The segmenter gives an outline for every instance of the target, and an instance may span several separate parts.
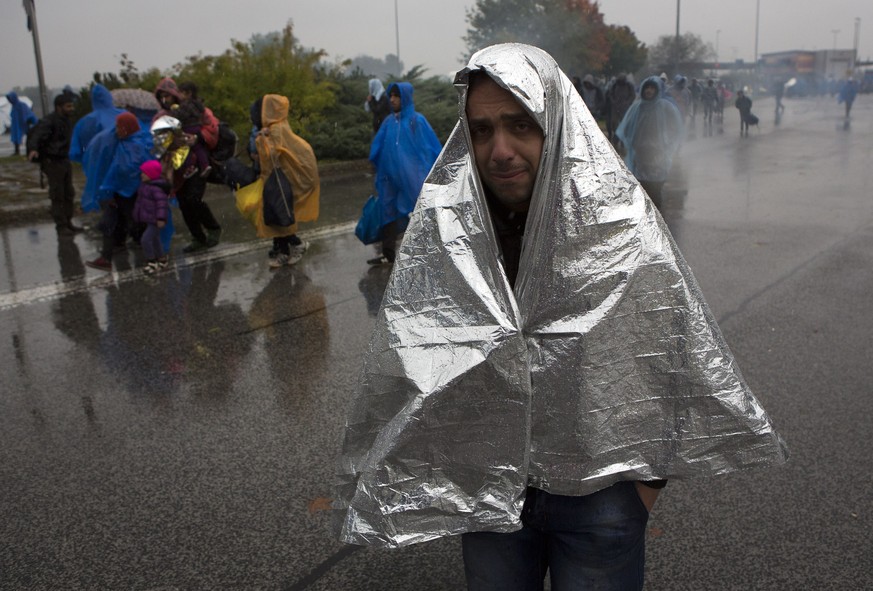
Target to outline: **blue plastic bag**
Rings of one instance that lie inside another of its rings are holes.
[[[377,195],[370,195],[363,207],[361,216],[355,228],[355,235],[365,245],[372,244],[381,240],[381,210]]]

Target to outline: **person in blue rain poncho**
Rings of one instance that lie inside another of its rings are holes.
[[[91,90],[91,98],[92,112],[79,119],[73,130],[69,156],[72,161],[82,163],[85,151],[90,141],[100,132],[107,129],[114,129],[116,117],[125,111],[114,106],[112,96],[109,90],[101,84],[95,84]]]
[[[665,97],[663,82],[660,78],[653,76],[646,79],[641,86],[640,97],[631,105],[615,133],[626,147],[625,163],[643,187],[655,205],[661,207],[663,186],[671,169],[673,158],[681,144],[683,130],[682,117],[676,105]]]
[[[99,226],[103,234],[100,257],[86,263],[90,267],[105,271],[112,271],[111,259],[114,249],[125,246],[128,234],[134,233],[133,212],[136,194],[141,180],[140,166],[153,157],[151,153],[153,145],[151,134],[146,130],[142,130],[136,117],[132,113],[124,112],[117,116],[115,126],[97,134],[88,145],[83,160],[87,180],[82,206],[84,211],[94,211],[99,207],[104,212]]]
[[[13,90],[5,95],[11,106],[10,119],[10,140],[14,147],[14,155],[20,155],[20,146],[29,129],[38,122],[38,119],[29,106],[18,98],[18,96]]]
[[[415,205],[425,179],[442,148],[439,140],[426,118],[415,110],[412,85],[406,82],[389,84],[388,94],[392,112],[383,122],[372,143],[369,159],[376,169],[375,183],[381,210],[382,238],[382,255],[369,260],[368,264],[375,265],[394,262],[397,233],[402,232]]]
[[[849,118],[851,109],[858,92],[858,85],[852,76],[850,77],[841,84],[838,96],[838,103],[845,103],[845,116],[847,120]]]

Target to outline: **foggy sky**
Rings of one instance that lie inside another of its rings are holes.
[[[217,55],[229,48],[231,39],[247,42],[252,35],[280,30],[292,18],[296,36],[304,46],[327,50],[331,61],[364,54],[379,58],[396,51],[394,0],[307,0],[154,0],[134,3],[121,0],[36,0],[38,26],[47,86],[58,87],[69,84],[76,88],[88,84],[94,71],[118,72],[121,53],[127,53],[139,69],[167,69],[193,54]],[[833,49],[850,49],[854,46],[855,17],[861,17],[859,58],[873,57],[873,0],[833,0],[811,4],[794,0],[686,0],[680,4],[680,33],[692,32],[718,47],[721,61],[754,60],[756,5],[760,2],[758,53],[796,49]],[[466,14],[474,0],[398,0],[400,55],[407,69],[422,63],[431,75],[450,74],[462,66],[460,59],[465,53]],[[0,89],[5,94],[11,87],[36,85],[37,79],[32,39],[27,31],[25,14],[20,0],[0,0]],[[628,25],[643,43],[654,44],[659,36],[675,34],[677,0],[600,0],[600,8],[607,24]]]

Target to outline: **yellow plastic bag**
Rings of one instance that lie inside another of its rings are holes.
[[[263,179],[259,178],[250,184],[238,189],[235,194],[236,206],[239,211],[244,218],[257,228],[262,223],[262,214],[263,188],[264,184]]]
[[[259,238],[270,238],[288,236],[296,233],[298,229],[297,223],[286,227],[279,227],[269,226],[264,223],[263,208],[263,192],[264,182],[261,177],[254,182],[238,189],[235,194],[236,205],[238,210],[244,218],[253,225]]]

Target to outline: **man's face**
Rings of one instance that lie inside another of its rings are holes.
[[[74,109],[74,103],[70,102],[60,104],[59,111],[63,116],[68,117],[72,116]]]
[[[657,90],[655,86],[651,84],[644,86],[642,93],[642,98],[646,100],[651,100],[657,94]]]
[[[481,181],[494,197],[511,211],[526,211],[529,206],[542,152],[544,137],[542,130],[512,94],[499,86],[487,76],[481,75],[471,87],[468,96],[466,110],[477,168]]]
[[[389,103],[393,112],[399,113],[401,109],[401,99],[399,91],[395,87],[391,92],[389,96]]]
[[[171,94],[159,90],[158,95],[158,99],[161,105],[164,109],[168,109],[174,104],[174,100]]]

